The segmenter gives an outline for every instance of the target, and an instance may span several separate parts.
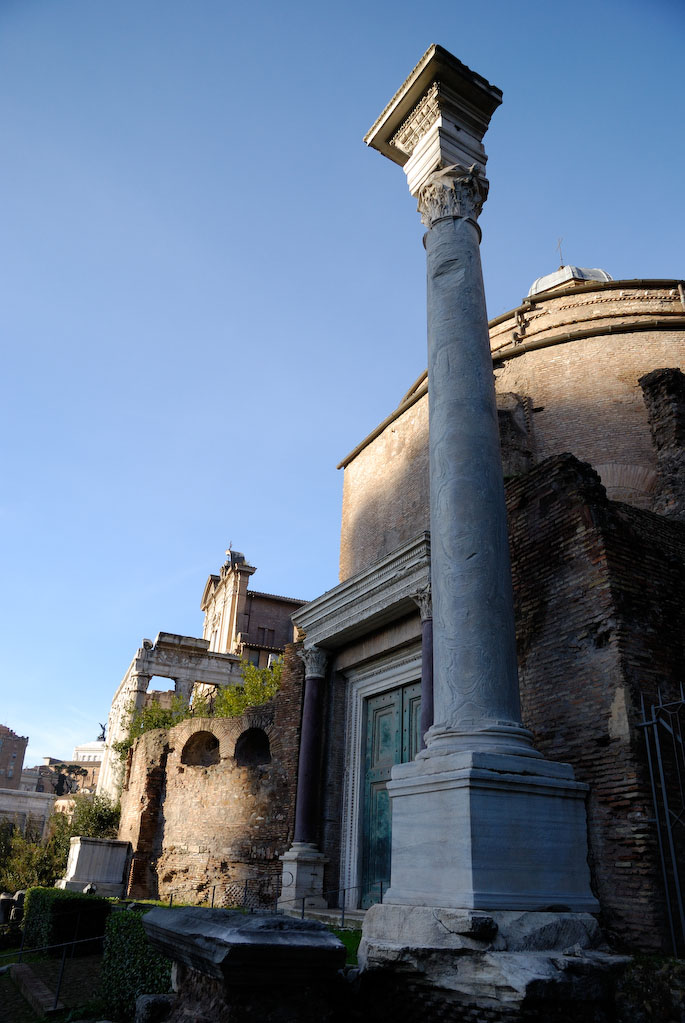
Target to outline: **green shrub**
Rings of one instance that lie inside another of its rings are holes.
[[[169,992],[171,982],[171,961],[153,950],[148,942],[142,923],[143,912],[127,910],[114,912],[108,920],[105,934],[104,955],[101,979],[102,997],[106,1004],[108,1014],[130,1019],[134,1016],[136,998],[142,994],[157,994]]]
[[[64,872],[67,858],[62,859],[61,851],[56,849],[51,842],[44,843],[40,839],[40,832],[36,833],[28,828],[25,836],[11,825],[4,829],[0,841],[0,889],[12,893],[18,890],[38,886],[51,886]]]
[[[107,796],[78,794],[73,797],[73,811],[69,814],[55,812],[51,815],[49,823],[49,838],[46,847],[53,852],[59,862],[61,873],[56,874],[58,878],[65,875],[71,838],[77,836],[95,838],[117,838],[120,815],[120,807]]]
[[[106,899],[67,890],[35,887],[26,892],[24,923],[24,944],[27,949],[55,945],[74,940],[100,937],[104,934],[106,921],[112,908]],[[84,954],[94,951],[91,943],[75,946],[74,954]],[[60,954],[60,950],[55,950],[54,954]]]

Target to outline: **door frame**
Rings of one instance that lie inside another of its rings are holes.
[[[360,902],[361,866],[361,848],[363,805],[364,739],[364,702],[367,698],[421,679],[421,641],[361,667],[347,670],[344,674],[347,681],[347,697],[345,739],[345,768],[342,825],[340,886],[347,889],[345,902],[346,908],[357,908]]]

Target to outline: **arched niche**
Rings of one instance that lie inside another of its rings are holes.
[[[237,766],[244,767],[253,767],[271,763],[271,752],[269,739],[265,731],[261,728],[251,727],[241,733],[236,742],[234,756]]]
[[[199,731],[190,736],[183,748],[181,755],[181,763],[188,766],[208,767],[219,763],[220,758],[219,741],[214,734],[208,731]]]

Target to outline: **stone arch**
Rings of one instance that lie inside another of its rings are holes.
[[[200,730],[193,733],[184,744],[181,754],[181,763],[187,766],[209,767],[219,763],[220,759],[220,746],[218,738],[211,732],[206,730]]]
[[[268,735],[264,729],[256,727],[249,727],[239,735],[235,745],[234,756],[236,765],[240,767],[254,767],[271,763],[272,759],[271,748]]]

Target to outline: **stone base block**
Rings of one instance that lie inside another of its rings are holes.
[[[327,909],[327,902],[323,895],[323,881],[324,867],[328,859],[312,845],[303,843],[296,843],[280,857],[283,864],[282,889],[278,902],[278,908],[288,912],[301,909],[304,900],[304,909]]]
[[[82,880],[69,880],[62,878],[55,883],[55,887],[65,890],[81,892],[91,883],[95,886],[94,895],[107,898],[123,898],[125,894],[125,887],[123,883],[115,884],[110,884],[98,881]]]
[[[590,914],[521,912],[482,913],[472,911],[382,904],[371,907],[366,916],[358,955],[365,985],[375,992],[401,990],[443,1014],[450,1005],[457,1019],[519,1019],[518,1011],[524,1008],[529,1014],[524,1018],[576,1020],[604,1019],[600,1009],[611,999],[615,976],[630,961],[599,948],[602,940],[597,922]]]
[[[433,907],[384,904],[373,905],[365,915],[359,956],[362,963],[368,947],[379,947],[447,949],[478,952],[500,951],[513,952],[534,952],[597,949],[602,943],[602,935],[595,916],[585,913],[501,912],[490,913]]]
[[[587,787],[575,781],[571,766],[521,756],[476,752],[429,755],[423,759],[394,767],[388,789],[392,802],[392,852],[391,885],[383,901],[387,904],[467,909],[599,912],[599,906],[590,889],[584,803]]]

